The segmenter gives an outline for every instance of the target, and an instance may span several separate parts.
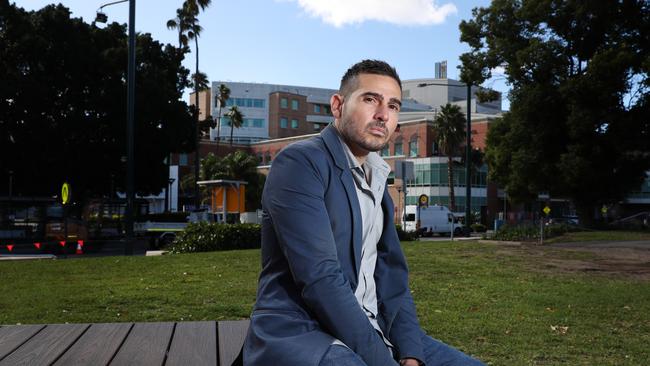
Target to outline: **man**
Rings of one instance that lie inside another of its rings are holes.
[[[331,97],[330,103],[335,122],[316,137],[290,145],[279,154],[273,162],[263,193],[262,264],[256,303],[244,348],[244,365],[310,365],[366,365],[371,366],[400,365],[481,365],[481,363],[448,346],[425,335],[419,325],[408,284],[408,271],[393,222],[393,203],[385,187],[390,168],[377,154],[388,142],[397,125],[401,102],[401,82],[394,68],[382,61],[366,60],[351,67],[342,78],[339,92]]]

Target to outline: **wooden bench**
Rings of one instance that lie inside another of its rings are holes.
[[[66,324],[0,326],[0,366],[11,365],[181,365],[204,365],[227,366],[241,365],[241,350],[249,324],[248,319],[239,321],[222,321],[126,323]]]

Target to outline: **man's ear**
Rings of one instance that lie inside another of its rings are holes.
[[[343,101],[344,100],[343,96],[337,93],[337,94],[332,95],[330,99],[330,105],[332,114],[336,119],[341,118]]]

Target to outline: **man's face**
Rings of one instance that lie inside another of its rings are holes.
[[[371,151],[379,151],[386,145],[397,126],[401,102],[401,90],[398,82],[389,76],[370,74],[359,74],[356,78],[356,88],[345,96],[336,93],[331,99],[332,111],[335,118],[335,126],[356,156],[365,156]]]

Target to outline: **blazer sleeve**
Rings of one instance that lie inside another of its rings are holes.
[[[360,307],[343,273],[337,258],[336,246],[325,201],[325,193],[328,176],[333,169],[326,159],[308,153],[303,149],[289,147],[281,152],[274,161],[267,180],[263,197],[263,206],[269,215],[281,249],[288,263],[294,281],[304,301],[310,309],[323,329],[334,337],[340,340],[360,356],[368,366],[395,365],[395,361]]]

